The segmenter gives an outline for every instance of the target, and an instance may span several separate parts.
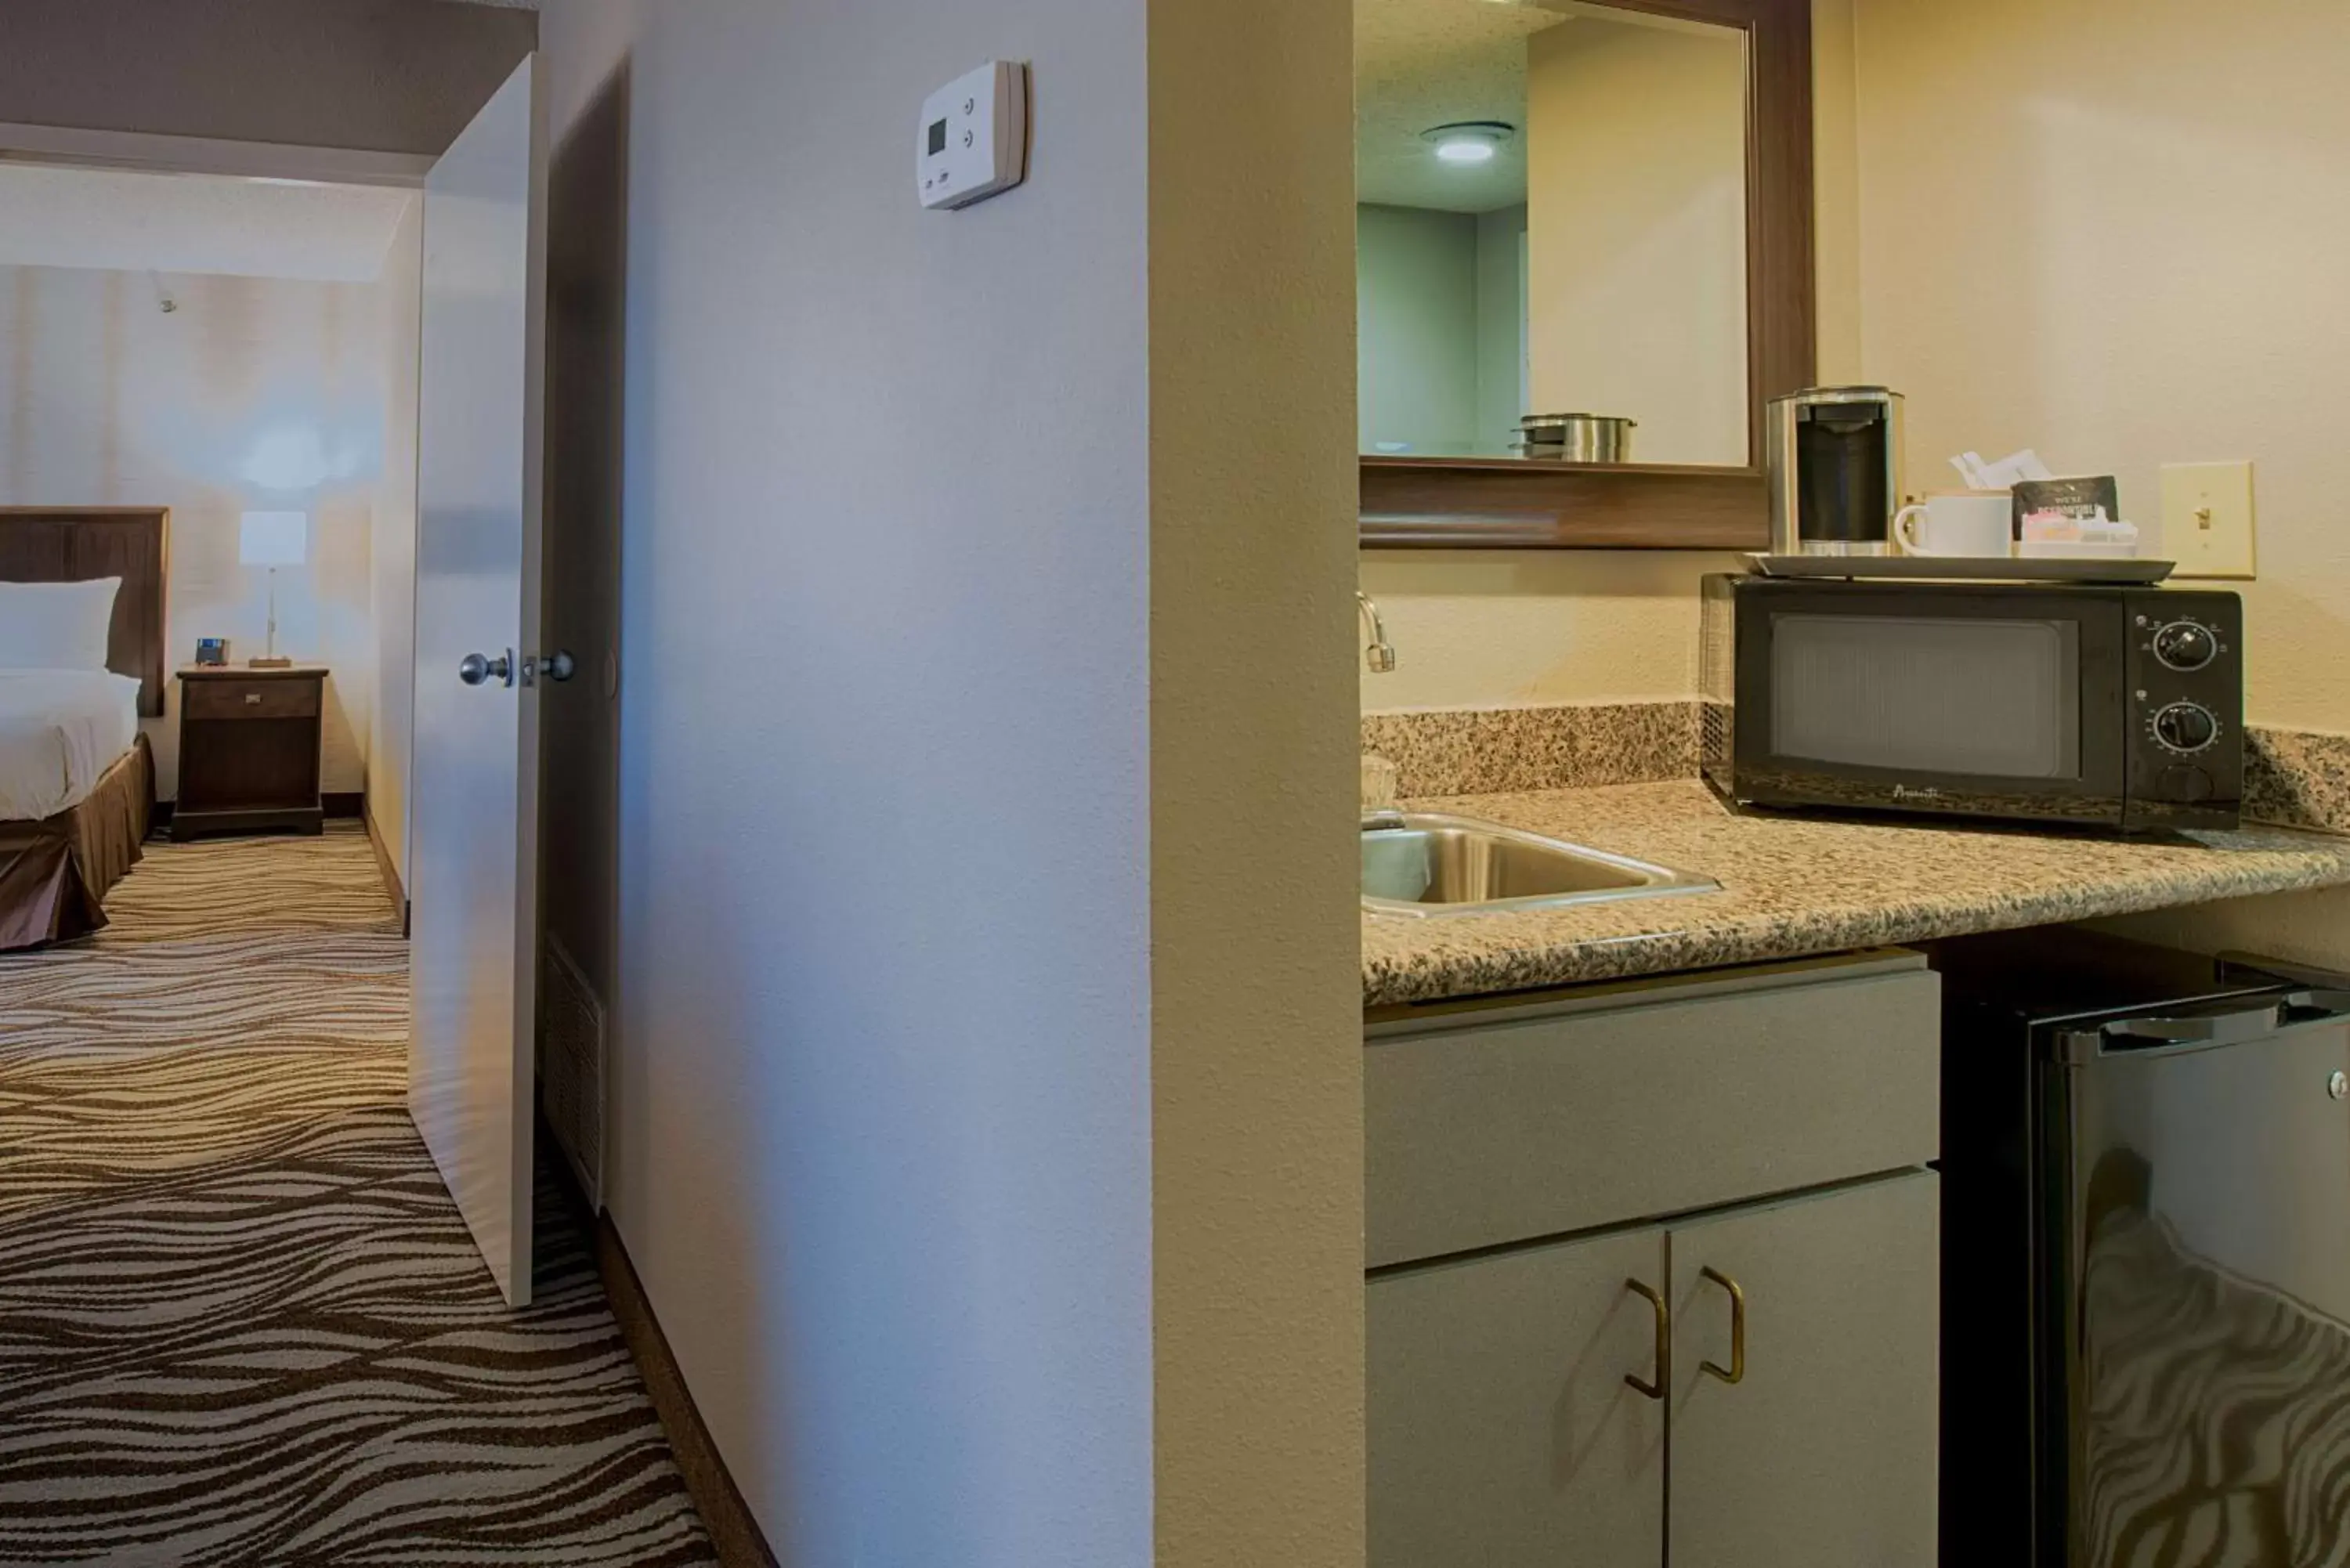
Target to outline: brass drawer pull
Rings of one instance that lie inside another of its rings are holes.
[[[1742,1288],[1736,1281],[1708,1265],[1701,1270],[1702,1276],[1723,1288],[1730,1295],[1731,1314],[1731,1365],[1727,1370],[1710,1359],[1700,1361],[1700,1370],[1729,1385],[1736,1385],[1742,1381],[1745,1372],[1746,1350],[1746,1301]]]
[[[1654,1383],[1645,1382],[1630,1373],[1623,1380],[1635,1390],[1653,1400],[1662,1401],[1666,1397],[1670,1379],[1670,1325],[1669,1306],[1663,1294],[1635,1279],[1627,1279],[1627,1288],[1645,1299],[1650,1305],[1654,1318]]]
[[[257,706],[262,704],[264,699],[260,692],[248,692],[244,694],[244,703],[248,706]]]

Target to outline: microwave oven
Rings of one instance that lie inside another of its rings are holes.
[[[2241,606],[2234,593],[2096,585],[1786,579],[1719,574],[1704,580],[1701,637],[1702,766],[1709,784],[1735,804],[2040,821],[2134,831],[2236,826],[2243,781]]]

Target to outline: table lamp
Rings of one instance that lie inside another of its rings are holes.
[[[246,566],[260,566],[269,568],[268,643],[266,656],[249,659],[249,668],[290,668],[293,659],[276,655],[275,644],[276,628],[276,577],[278,566],[301,566],[307,560],[307,514],[300,512],[248,512],[242,514],[240,535],[240,561]]]

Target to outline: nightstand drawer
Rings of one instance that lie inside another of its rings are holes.
[[[183,717],[198,721],[314,718],[319,714],[320,686],[317,680],[306,679],[241,679],[188,680],[183,686]]]

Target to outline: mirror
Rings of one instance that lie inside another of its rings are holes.
[[[1357,0],[1358,387],[1361,450],[1367,456],[1745,467],[1755,398],[1749,366],[1748,30],[1638,8],[1555,0]],[[1522,427],[1527,415],[1602,415],[1601,421]]]

